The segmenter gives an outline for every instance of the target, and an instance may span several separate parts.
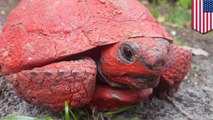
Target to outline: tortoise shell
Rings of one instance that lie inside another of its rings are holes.
[[[22,0],[20,4],[11,12],[6,21],[0,37],[0,65],[3,73],[8,74],[15,73],[25,69],[29,69],[49,63],[53,61],[77,54],[99,46],[103,46],[136,37],[152,37],[163,38],[171,42],[173,42],[171,38],[162,26],[156,22],[156,21],[147,9],[137,0],[61,0]]]

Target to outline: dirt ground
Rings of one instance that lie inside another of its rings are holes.
[[[153,97],[144,103],[144,106],[136,111],[144,113],[139,115],[133,112],[126,112],[117,116],[123,118],[132,117],[136,117],[140,118],[144,120],[213,120],[213,34],[211,33],[204,35],[198,33],[194,31],[189,28],[179,29],[166,26],[168,31],[176,31],[177,35],[176,36],[188,44],[186,45],[195,48],[201,48],[209,53],[209,57],[201,56],[193,56],[192,64],[191,69],[188,75],[182,83],[177,93],[172,97],[168,97],[164,100],[160,100],[157,98]],[[54,113],[52,112],[27,103],[16,96],[13,90],[11,85],[7,84],[3,77],[0,77],[0,119],[10,114],[19,115],[32,116],[43,117],[47,116],[52,116],[56,119],[59,119],[61,115],[60,113]],[[1,31],[3,22],[5,21],[7,15],[13,7],[15,7],[19,0],[0,0],[0,33]]]

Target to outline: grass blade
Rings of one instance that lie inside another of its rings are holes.
[[[69,110],[69,106],[68,101],[65,101],[65,120],[70,120]]]
[[[6,117],[1,120],[43,120],[41,119],[33,117],[23,116],[22,116],[10,115]]]
[[[44,120],[54,120],[52,117],[48,116],[44,118],[46,119]]]
[[[76,116],[71,109],[69,111],[72,116],[74,120],[79,120]]]

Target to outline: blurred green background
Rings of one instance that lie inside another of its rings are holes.
[[[155,16],[159,22],[174,27],[182,28],[185,27],[192,27],[190,26],[191,20],[191,0],[148,0],[149,3],[147,3],[147,0],[141,0],[142,3],[147,4],[150,11],[153,14],[154,18]]]

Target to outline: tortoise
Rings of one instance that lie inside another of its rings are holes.
[[[171,95],[175,92],[187,73],[190,67],[191,57],[191,53],[180,46],[173,44],[173,40],[163,26],[159,24],[145,7],[138,0],[22,0],[18,6],[11,12],[6,21],[0,36],[0,64],[2,73],[6,76],[6,78],[13,86],[17,94],[28,102],[57,111],[64,109],[64,102],[68,101],[71,108],[78,108],[83,107],[89,109],[95,109],[105,111],[118,109],[121,107],[140,103],[147,99],[151,94],[155,93],[159,96]]]

